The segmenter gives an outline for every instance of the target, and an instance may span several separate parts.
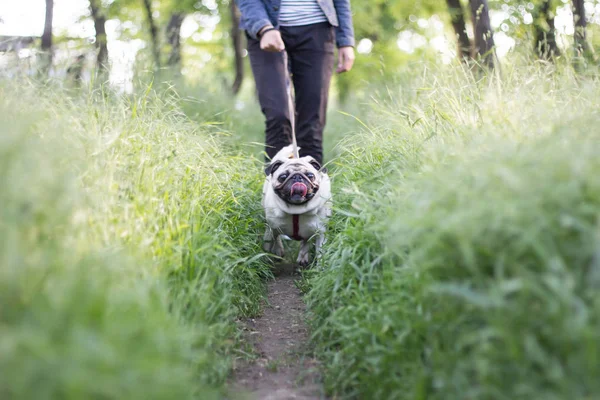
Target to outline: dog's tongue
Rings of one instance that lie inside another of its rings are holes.
[[[303,183],[299,182],[297,182],[292,185],[290,191],[292,196],[293,195],[297,194],[302,196],[302,197],[306,196],[308,190],[307,186]]]

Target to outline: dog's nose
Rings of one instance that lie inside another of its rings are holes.
[[[292,177],[293,182],[301,182],[303,181],[303,177],[299,174],[297,174]]]

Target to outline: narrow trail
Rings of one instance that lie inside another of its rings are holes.
[[[263,314],[259,317],[245,321],[245,339],[252,348],[251,352],[257,356],[254,360],[240,360],[236,362],[232,380],[232,399],[265,400],[280,400],[297,399],[302,400],[325,399],[318,369],[318,363],[308,351],[307,345],[309,333],[304,320],[305,305],[302,300],[300,291],[293,282],[298,278],[292,274],[294,265],[282,264],[276,267],[276,279],[268,283],[268,299],[263,308]]]

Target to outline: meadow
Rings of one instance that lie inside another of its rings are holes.
[[[41,87],[26,82],[4,83],[0,92],[1,138],[0,147],[1,258],[0,281],[0,397],[7,399],[67,399],[102,398],[155,399],[218,398],[229,369],[237,338],[236,318],[257,313],[265,278],[271,274],[261,259],[258,229],[262,227],[255,189],[260,183],[259,175],[246,173],[258,164],[226,149],[214,132],[192,123],[179,110],[176,94],[149,90],[134,98],[115,95],[100,88],[79,97],[55,87]]]
[[[591,399],[600,396],[600,298],[598,288],[600,273],[600,131],[600,89],[597,77],[577,77],[571,69],[541,63],[506,69],[501,80],[496,76],[481,77],[465,68],[450,70],[428,69],[373,98],[371,122],[366,123],[363,132],[342,142],[342,153],[335,163],[336,211],[323,264],[304,276],[316,351],[324,361],[327,388],[342,398],[435,399]]]
[[[499,73],[481,74],[460,65],[409,64],[398,76],[344,107],[333,103],[326,142],[334,189],[335,210],[322,260],[302,275],[299,284],[305,293],[314,349],[321,359],[327,391],[335,399],[592,399],[600,396],[600,181],[600,86],[595,69],[579,75],[569,66],[540,62],[508,66]],[[132,96],[118,95],[103,87],[76,94],[62,88],[21,81],[0,83],[0,397],[10,399],[61,399],[106,398],[150,399],[223,398],[233,359],[244,355],[237,320],[258,314],[271,269],[260,242],[264,226],[259,193],[263,179],[260,146],[262,123],[256,106],[239,111],[223,94],[150,86]]]

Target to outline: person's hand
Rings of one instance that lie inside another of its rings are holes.
[[[336,72],[341,73],[346,72],[351,70],[355,59],[354,48],[350,46],[340,47],[338,50],[338,64]]]
[[[281,36],[281,33],[277,30],[272,29],[266,32],[261,36],[260,41],[260,46],[261,50],[269,52],[281,52],[285,50],[285,46]]]

